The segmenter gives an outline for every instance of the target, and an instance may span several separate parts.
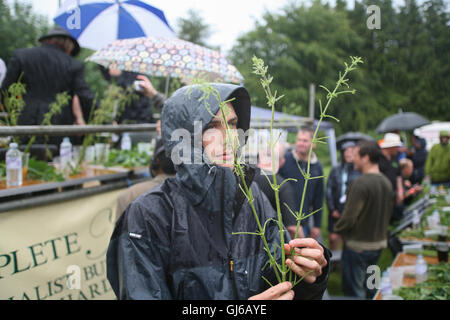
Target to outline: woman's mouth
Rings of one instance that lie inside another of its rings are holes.
[[[223,161],[231,161],[233,159],[233,155],[229,153],[224,153],[222,156]]]

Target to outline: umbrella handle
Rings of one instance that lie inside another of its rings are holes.
[[[168,75],[166,76],[165,89],[165,99],[169,98],[168,97],[169,85],[170,75]]]

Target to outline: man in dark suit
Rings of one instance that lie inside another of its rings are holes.
[[[65,29],[57,28],[39,39],[41,46],[15,50],[9,62],[6,77],[2,85],[2,91],[7,89],[11,84],[17,82],[22,74],[21,82],[26,85],[26,93],[23,98],[25,102],[25,106],[19,118],[19,125],[40,125],[45,114],[49,111],[49,106],[55,99],[58,93],[66,92],[76,98],[63,108],[60,114],[56,115],[52,118],[52,124],[58,125],[69,124],[84,124],[93,101],[93,94],[85,82],[82,63],[73,58],[80,52],[80,45]],[[52,139],[51,143],[58,143],[57,139]]]

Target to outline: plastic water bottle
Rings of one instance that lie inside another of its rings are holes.
[[[11,143],[8,151],[6,154],[6,165],[7,187],[16,187],[22,185],[22,153],[18,149],[18,143]]]
[[[416,283],[421,283],[427,280],[427,264],[425,260],[424,259],[422,254],[419,254],[416,261],[415,267]]]
[[[124,133],[122,136],[121,145],[121,150],[131,150],[132,146],[131,138],[130,137],[128,133]]]
[[[382,298],[388,296],[392,295],[392,288],[391,281],[389,275],[389,274],[386,270],[384,273],[383,271],[382,277],[380,283],[380,290],[381,296]]]
[[[419,229],[420,227],[420,216],[418,211],[417,209],[413,211],[413,220],[412,218],[413,229]]]
[[[61,172],[67,174],[69,169],[69,165],[72,160],[72,145],[69,138],[68,137],[64,137],[63,141],[60,146],[60,154],[61,168]]]

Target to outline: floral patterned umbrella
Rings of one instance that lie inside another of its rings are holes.
[[[117,40],[85,59],[107,67],[112,65],[117,69],[155,76],[181,78],[182,81],[189,83],[191,79],[197,76],[208,77],[210,81],[220,81],[236,83],[241,83],[244,79],[240,73],[227,59],[224,55],[219,52],[200,46],[190,42],[175,38],[145,37],[129,39]]]

